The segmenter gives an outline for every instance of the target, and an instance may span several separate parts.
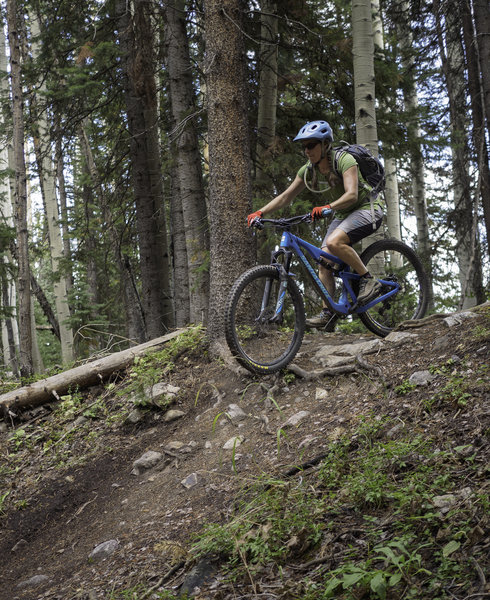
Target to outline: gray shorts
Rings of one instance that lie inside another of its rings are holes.
[[[384,216],[383,211],[379,208],[374,211],[374,229],[371,210],[365,209],[356,211],[352,213],[347,217],[343,219],[334,218],[329,226],[321,247],[327,246],[327,239],[335,229],[340,229],[348,235],[350,241],[350,245],[353,245],[364,238],[370,235],[380,227]]]

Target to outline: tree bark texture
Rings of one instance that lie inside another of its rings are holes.
[[[259,80],[256,155],[256,180],[259,184],[261,194],[267,194],[270,190],[264,175],[263,166],[270,158],[270,149],[274,142],[276,125],[278,66],[278,48],[277,43],[278,27],[277,4],[276,0],[261,0],[261,41],[258,62],[260,71]]]
[[[467,91],[464,76],[464,58],[462,42],[461,20],[459,12],[453,5],[446,5],[444,13],[439,1],[435,0],[434,7],[437,25],[437,33],[443,72],[448,92],[451,130],[451,144],[453,171],[454,209],[454,223],[457,242],[456,253],[458,261],[461,296],[460,308],[469,308],[482,302],[482,280],[479,242],[475,216],[477,209],[473,204],[470,192],[471,188],[469,170],[469,151],[467,133]]]
[[[378,143],[375,102],[374,48],[374,36],[371,4],[371,0],[352,0],[353,63],[354,75],[356,136],[357,143],[364,145],[376,156],[378,156]]]
[[[208,333],[213,341],[224,336],[224,309],[229,292],[235,279],[252,264],[252,237],[246,228],[246,219],[251,203],[250,149],[248,130],[248,107],[245,72],[245,52],[242,29],[242,12],[248,8],[244,0],[205,0],[206,55],[205,66],[207,85],[208,130],[210,175],[210,230],[211,234],[210,275],[210,300]]]
[[[172,119],[171,146],[175,151],[176,173],[178,177],[178,186],[186,240],[188,272],[188,289],[190,296],[190,321],[195,323],[207,320],[209,293],[209,273],[207,267],[209,244],[205,197],[202,178],[202,169],[197,136],[195,92],[192,79],[192,71],[186,27],[184,0],[172,0],[165,3],[165,21],[164,30]]]
[[[184,220],[180,193],[179,178],[176,172],[176,166],[174,162],[171,166],[170,215],[171,249],[173,272],[173,282],[175,317],[175,326],[180,327],[190,322],[190,303],[188,262]]]
[[[17,304],[15,279],[8,265],[12,263],[12,257],[10,252],[6,251],[1,259],[5,266],[2,270],[1,293],[1,303],[6,315],[11,314],[1,320],[3,359],[5,368],[12,371],[18,377],[19,371],[17,357],[19,345],[18,327],[16,316],[16,308]],[[12,183],[10,174],[0,178],[0,213],[2,217],[3,225],[14,228],[12,198],[11,191]],[[12,152],[11,139],[7,144],[0,148],[0,170],[9,169],[11,164]],[[6,40],[3,26],[0,30],[0,72],[7,73],[8,67],[8,61],[6,51]],[[9,94],[9,82],[4,76],[0,83],[0,89],[6,98]],[[6,123],[6,116],[2,112],[0,120],[3,127]]]
[[[151,339],[159,336],[172,324],[173,316],[169,286],[169,265],[166,233],[158,135],[158,125],[157,96],[154,76],[153,35],[150,18],[150,5],[142,0],[136,0],[132,3],[118,0],[117,4],[118,22],[125,92],[131,162],[131,174],[136,210],[136,222],[139,244],[141,272],[141,297],[145,320],[146,338]],[[129,11],[134,4],[134,15]]]
[[[482,78],[483,98],[483,104],[485,109],[487,136],[490,136],[490,13],[488,0],[472,0],[475,26],[476,32],[476,39],[479,56],[479,64]]]
[[[384,193],[386,201],[386,223],[389,237],[401,240],[400,212],[397,173],[396,159],[385,155],[384,160],[386,183]],[[373,14],[373,25],[374,47],[386,60],[385,53],[383,25],[379,0],[371,0],[371,6]],[[388,104],[384,108],[385,112],[390,112],[390,108]],[[390,147],[390,154],[395,154],[394,149]]]
[[[32,91],[32,101],[36,113],[36,124],[38,136],[34,136],[34,143],[42,196],[44,203],[49,240],[49,246],[51,263],[54,300],[59,327],[62,362],[66,364],[72,362],[74,358],[73,339],[73,332],[69,323],[70,315],[67,293],[67,277],[61,270],[62,261],[64,257],[64,249],[60,226],[60,214],[56,192],[56,184],[50,127],[47,116],[48,112],[47,107],[39,111],[39,97]],[[35,57],[40,53],[40,44],[39,40],[40,30],[37,17],[30,13],[31,31],[33,38],[32,46]],[[46,87],[45,82],[41,81],[38,88],[41,95],[46,94]]]
[[[412,45],[413,39],[409,17],[410,13],[410,4],[405,0],[401,3],[400,22],[398,28],[398,34],[402,56],[402,63],[408,83],[404,86],[405,92],[404,99],[407,112],[415,116],[408,124],[408,132],[410,139],[414,141],[411,157],[410,171],[412,178],[412,186],[413,206],[416,219],[417,235],[417,251],[423,263],[429,279],[429,312],[433,309],[434,304],[432,268],[432,250],[429,230],[425,182],[425,169],[421,144],[422,138],[419,121],[419,106],[414,74],[415,68]]]
[[[20,341],[20,353],[19,364],[21,376],[28,377],[33,374],[32,334],[30,280],[30,267],[28,251],[27,204],[27,192],[24,147],[24,116],[21,71],[21,59],[19,25],[19,19],[17,13],[17,4],[15,0],[7,0],[7,19],[10,56],[13,130],[13,143],[15,178],[15,207],[14,216],[17,236],[18,258],[18,276],[17,281],[18,303],[18,318]]]
[[[490,240],[490,173],[488,149],[485,136],[485,114],[483,104],[483,96],[479,56],[476,40],[476,33],[471,12],[470,0],[465,0],[461,6],[464,43],[468,78],[468,87],[472,117],[472,136],[478,163],[480,195],[482,203],[487,240]],[[490,244],[487,244],[487,250],[490,256]]]

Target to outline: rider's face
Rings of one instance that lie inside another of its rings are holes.
[[[308,159],[314,163],[320,159],[321,155],[321,145],[320,141],[316,140],[311,140],[303,143],[302,146]]]

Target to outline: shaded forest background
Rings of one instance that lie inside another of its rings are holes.
[[[375,144],[387,168],[387,216],[384,234],[399,237],[418,250],[431,276],[433,295],[431,311],[443,311],[476,305],[489,296],[490,181],[488,159],[490,111],[490,17],[486,0],[432,1],[301,0],[275,1],[211,0],[195,1],[91,0],[81,3],[7,0],[1,4],[3,26],[0,35],[1,80],[0,165],[1,320],[3,361],[6,371],[25,377],[52,367],[155,338],[177,326],[204,321],[211,338],[220,340],[223,303],[233,280],[259,256],[264,261],[273,242],[263,234],[255,238],[246,227],[246,215],[284,189],[305,160],[292,138],[306,121],[321,118],[331,123],[336,139]],[[374,72],[370,109],[356,98],[360,75],[355,63],[359,53],[371,60]],[[290,215],[308,211],[322,201],[308,191],[287,210]],[[324,223],[301,232],[318,243],[323,236]],[[365,117],[375,119],[375,138],[365,137],[372,129]],[[370,32],[361,39],[355,16]],[[308,308],[314,309],[315,298],[307,298]]]

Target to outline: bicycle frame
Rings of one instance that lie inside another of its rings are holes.
[[[352,283],[360,279],[359,275],[351,271],[349,266],[337,257],[324,251],[286,230],[282,234],[279,248],[273,252],[271,264],[279,269],[281,286],[279,290],[275,313],[271,320],[280,321],[288,277],[295,277],[290,270],[290,266],[293,254],[297,257],[305,268],[318,293],[337,315],[357,314],[367,311],[375,305],[386,300],[397,293],[400,287],[396,281],[384,280],[379,280],[387,291],[365,305],[357,306],[357,297],[352,287]],[[306,257],[303,251],[310,255],[315,262],[322,264],[324,259],[340,267],[331,269],[334,275],[342,280],[342,290],[338,303],[333,299]],[[263,307],[266,305],[269,293],[268,288],[264,292],[264,300]],[[282,254],[285,259],[283,264],[277,260]]]

